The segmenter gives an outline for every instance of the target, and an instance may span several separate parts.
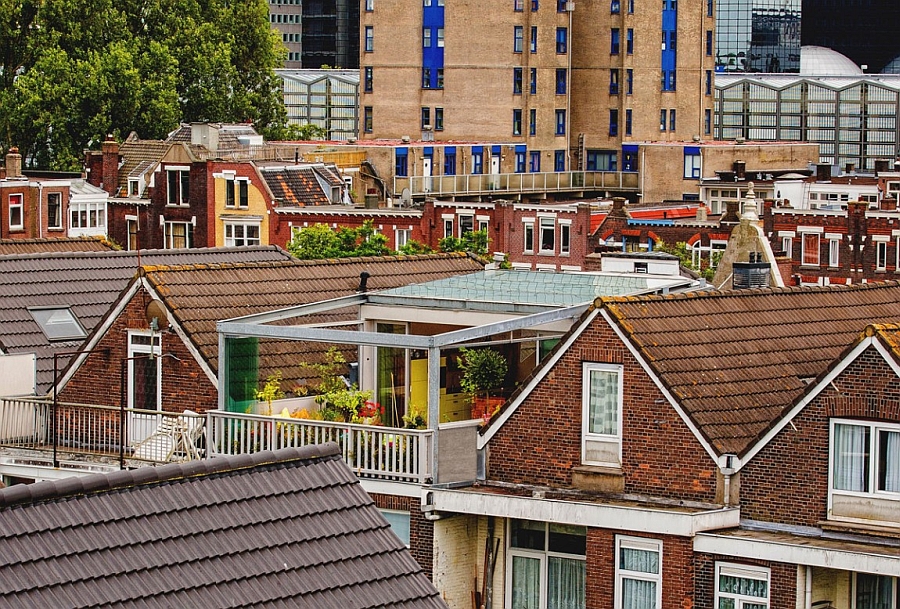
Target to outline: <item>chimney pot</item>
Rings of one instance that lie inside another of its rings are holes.
[[[17,147],[11,147],[6,156],[6,178],[17,178],[22,176],[22,158]]]

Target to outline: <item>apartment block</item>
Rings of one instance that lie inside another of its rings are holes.
[[[628,0],[578,1],[505,0],[486,12],[483,6],[467,3],[444,6],[443,0],[424,0],[415,7],[365,0],[361,23],[360,140],[410,137],[414,140],[500,141],[526,146],[529,172],[573,171],[638,171],[636,146],[629,142],[690,140],[695,136],[711,135],[713,49],[704,42],[715,24],[711,5],[701,0],[647,4]]]

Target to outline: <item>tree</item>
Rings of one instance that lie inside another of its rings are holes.
[[[316,259],[391,255],[395,253],[387,247],[387,236],[375,232],[373,221],[367,221],[359,228],[339,228],[335,231],[326,225],[320,224],[295,232],[293,238],[288,242],[286,249],[294,256],[301,259]]]
[[[461,238],[450,236],[443,238],[439,241],[439,247],[442,252],[469,252],[483,256],[487,254],[489,241],[486,230],[465,232]]]
[[[146,138],[163,138],[183,121],[251,122],[264,135],[286,129],[287,120],[280,83],[273,70],[282,63],[285,50],[269,23],[266,0],[118,0],[0,0],[0,146],[18,146],[27,167],[79,170],[84,148],[98,147],[109,133],[122,139],[133,130]]]

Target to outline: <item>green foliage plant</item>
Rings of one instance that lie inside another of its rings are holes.
[[[387,246],[387,236],[376,232],[373,222],[369,220],[364,222],[362,226],[355,228],[339,228],[335,230],[325,224],[318,224],[295,232],[292,238],[287,244],[286,249],[294,256],[301,259],[317,259],[368,256],[382,256],[394,254]]]
[[[282,377],[281,371],[278,371],[268,376],[263,388],[256,392],[256,399],[267,403],[267,411],[265,414],[272,415],[272,401],[285,398],[285,392],[281,389]]]
[[[477,349],[461,348],[460,353],[459,366],[463,373],[460,384],[463,391],[475,397],[488,397],[494,391],[502,386],[508,371],[508,362],[502,354],[492,348],[481,348]]]

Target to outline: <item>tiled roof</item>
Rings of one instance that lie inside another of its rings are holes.
[[[89,335],[136,274],[139,264],[172,264],[270,261],[291,259],[287,252],[273,245],[241,248],[201,248],[185,250],[146,250],[139,253],[132,251],[50,253],[0,257],[0,348],[9,353],[37,353],[37,386],[39,394],[45,393],[53,382],[53,353],[76,350],[82,341],[63,341],[49,342],[27,309],[31,307],[68,306]],[[57,362],[61,371],[69,358],[60,357]]]
[[[300,207],[309,206],[330,205],[332,202],[324,191],[313,167],[307,165],[272,168],[261,168],[260,172],[270,189],[275,199],[280,201],[279,205]]]
[[[216,135],[218,146],[216,150],[211,152],[227,153],[241,150],[245,150],[249,147],[239,140],[239,136],[259,136],[253,125],[210,123],[210,128],[216,130]],[[167,143],[185,143],[190,144],[192,140],[192,125],[184,124],[167,136]],[[206,151],[206,146],[199,146],[199,150]]]
[[[434,254],[417,256],[395,256],[235,265],[231,264],[146,268],[146,277],[212,369],[218,369],[218,348],[217,321],[327,300],[353,294],[358,290],[361,272],[369,272],[367,287],[369,291],[383,290],[413,283],[420,283],[483,270],[483,264],[464,254]],[[260,378],[279,370],[287,383],[310,377],[313,373],[299,365],[330,345],[313,345],[292,341],[260,341]],[[315,322],[338,321],[357,318],[357,311],[342,310],[315,317]]]
[[[0,240],[0,256],[56,252],[95,252],[110,251],[114,249],[108,241],[98,238],[65,238],[15,239],[6,239]]]
[[[145,140],[134,138],[128,138],[120,144],[119,153],[122,158],[122,163],[119,168],[118,177],[119,194],[128,193],[128,178],[133,175],[139,166],[145,171],[151,166],[159,162],[171,146],[168,142],[157,140]]]
[[[340,457],[338,446],[328,444],[116,472],[0,489],[0,563],[4,574],[3,605],[7,607],[73,607],[116,606],[169,607],[308,607],[349,609],[366,607],[447,608],[439,594]]]
[[[604,307],[704,435],[718,452],[741,454],[782,415],[814,379],[824,372],[870,323],[892,323],[900,319],[900,284],[893,282],[848,287],[767,289],[643,298],[603,299]]]

